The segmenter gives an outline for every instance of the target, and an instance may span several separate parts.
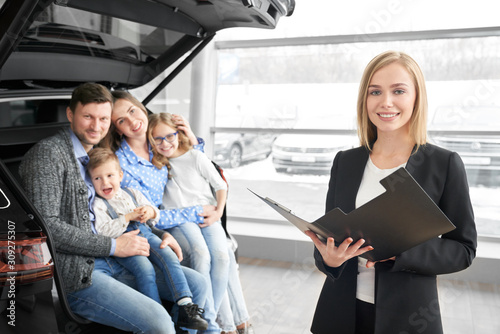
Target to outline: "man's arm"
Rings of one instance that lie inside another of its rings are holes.
[[[159,237],[162,241],[160,248],[164,248],[168,246],[172,249],[179,259],[180,263],[181,262],[183,258],[182,251],[180,246],[174,237],[169,233],[163,230],[161,230],[148,223],[153,233]]]

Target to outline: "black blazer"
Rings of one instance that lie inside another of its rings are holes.
[[[376,315],[375,334],[419,333],[438,334],[442,332],[436,280],[436,275],[457,272],[470,266],[475,256],[477,237],[473,213],[464,166],[458,154],[432,145],[421,146],[408,160],[406,168],[413,177],[447,216],[457,228],[452,231],[419,245],[397,256],[395,261],[376,263],[375,294]],[[327,275],[317,306],[311,330],[315,334],[353,334],[355,326],[356,281],[358,270],[357,258],[351,259],[338,268],[332,268],[325,265],[319,252],[315,249],[314,254],[317,268]],[[326,212],[338,207],[347,213],[355,209],[355,200],[369,155],[368,149],[360,147],[351,150],[339,152],[334,159],[326,202]]]

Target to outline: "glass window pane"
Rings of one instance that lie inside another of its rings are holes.
[[[64,123],[68,122],[66,115],[66,109],[69,104],[69,96],[68,99],[33,99],[4,101],[0,102],[0,128],[5,128],[27,126],[45,123]]]
[[[500,204],[497,200],[500,189],[500,84],[500,37],[482,37],[427,40],[257,48],[225,49],[219,51],[219,78],[215,123],[217,128],[231,127],[231,133],[216,133],[216,138],[230,135],[247,136],[260,134],[259,128],[268,129],[266,133],[275,136],[270,156],[264,155],[227,169],[231,187],[228,206],[229,215],[244,217],[280,220],[279,216],[249,192],[247,188],[274,199],[294,210],[296,214],[305,219],[313,220],[323,215],[331,162],[339,150],[357,146],[356,127],[356,104],[358,85],[364,68],[372,57],[388,49],[400,50],[409,53],[420,64],[426,78],[429,101],[429,127],[430,141],[460,154],[466,166],[479,234],[500,236]],[[228,145],[228,141],[216,139],[216,145]],[[451,130],[463,133],[445,133]]]
[[[61,52],[120,60],[134,64],[146,64],[154,60],[156,56],[167,50],[172,45],[183,36],[179,33],[98,14],[52,4],[36,18],[18,48],[27,51],[36,52],[38,47],[43,44],[45,52]]]

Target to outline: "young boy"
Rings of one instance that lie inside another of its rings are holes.
[[[116,261],[129,270],[136,278],[138,290],[161,304],[160,298],[156,283],[156,274],[151,261],[161,268],[176,298],[176,302],[179,307],[179,313],[177,321],[178,326],[192,329],[203,330],[207,329],[208,324],[200,315],[204,312],[197,305],[192,303],[192,295],[181,267],[178,257],[170,247],[159,248],[162,242],[161,237],[165,232],[155,228],[154,224],[158,222],[159,210],[151,204],[140,191],[133,189],[122,189],[120,185],[123,175],[117,156],[110,149],[96,148],[89,152],[89,160],[87,168],[97,195],[93,208],[96,216],[95,227],[97,233],[114,238],[118,237],[126,231],[140,230],[139,234],[147,238],[150,245],[150,257],[136,256],[125,258],[115,257]]]

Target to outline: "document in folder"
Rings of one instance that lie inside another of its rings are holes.
[[[333,237],[339,243],[348,237],[352,237],[355,242],[361,238],[366,239],[365,246],[372,245],[374,249],[360,256],[372,261],[384,260],[397,255],[419,244],[453,230],[455,227],[446,216],[412,177],[405,168],[401,168],[380,181],[386,191],[382,194],[358,208],[347,214],[338,208],[333,209],[320,218],[313,222],[306,221],[293,214],[291,210],[271,199],[262,197],[251,191],[303,232],[307,230],[311,230],[324,240],[329,237]]]

